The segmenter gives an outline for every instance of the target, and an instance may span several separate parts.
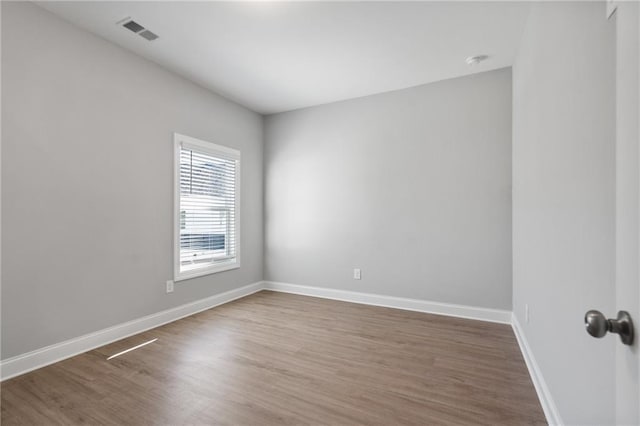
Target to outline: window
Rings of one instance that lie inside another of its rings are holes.
[[[239,267],[239,191],[240,151],[178,134],[175,134],[175,225],[175,265],[174,280],[181,280],[231,269]]]

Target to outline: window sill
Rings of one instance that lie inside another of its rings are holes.
[[[193,270],[175,274],[174,278],[174,282],[183,281],[216,273],[240,268],[240,263],[237,259],[236,261],[211,266],[206,268],[198,269]]]

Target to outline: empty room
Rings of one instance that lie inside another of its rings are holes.
[[[640,425],[640,4],[636,1],[1,1],[0,409],[1,425]]]

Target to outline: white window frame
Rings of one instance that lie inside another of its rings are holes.
[[[174,281],[181,281],[229,270],[240,268],[241,238],[240,230],[241,214],[240,206],[241,192],[240,179],[241,171],[241,155],[239,150],[216,144],[177,133],[174,133],[174,213],[173,217],[174,227]],[[214,156],[219,156],[236,159],[235,194],[235,257],[227,261],[222,261],[210,266],[190,271],[180,272],[180,222],[181,218],[180,211],[180,152],[183,144]]]

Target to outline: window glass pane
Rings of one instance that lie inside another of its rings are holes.
[[[180,194],[179,217],[179,267],[181,272],[205,268],[220,262],[228,262],[234,260],[236,253],[236,178],[237,160],[214,155],[194,148],[182,146],[180,150],[179,185]]]

